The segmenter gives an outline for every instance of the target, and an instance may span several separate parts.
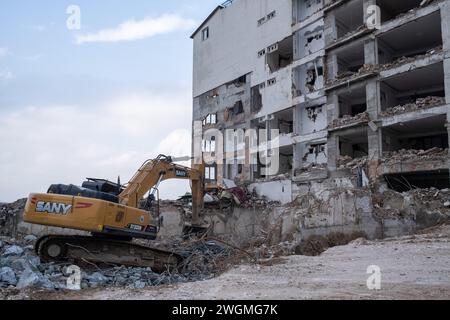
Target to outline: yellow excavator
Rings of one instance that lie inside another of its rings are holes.
[[[24,212],[24,221],[29,223],[89,232],[92,236],[76,236],[48,235],[39,239],[35,246],[37,254],[45,261],[64,261],[71,260],[93,264],[125,265],[129,266],[150,267],[157,272],[175,268],[183,259],[173,251],[166,251],[134,243],[133,239],[155,240],[161,225],[158,188],[161,182],[171,179],[190,180],[192,191],[192,222],[185,227],[185,232],[192,234],[204,233],[206,229],[202,224],[200,214],[203,207],[204,189],[204,165],[191,168],[175,164],[171,157],[160,155],[155,159],[146,161],[136,173],[127,185],[121,186],[120,180],[116,183],[100,179],[89,179],[79,187],[72,185],[52,185],[46,194],[30,194]]]

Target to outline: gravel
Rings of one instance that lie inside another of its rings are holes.
[[[165,244],[167,249],[183,246],[183,251],[179,253],[190,263],[183,266],[179,273],[172,273],[166,272],[162,274],[156,273],[150,268],[140,268],[120,266],[106,268],[91,266],[87,268],[80,269],[81,275],[81,289],[107,287],[123,287],[137,289],[142,289],[146,287],[203,280],[212,278],[218,270],[213,267],[217,264],[214,260],[221,260],[230,255],[231,251],[216,243],[197,241],[193,243],[181,244],[183,240],[179,239]],[[3,237],[1,241],[6,244],[0,248],[0,288],[23,289],[27,288],[44,289],[66,289],[68,280],[73,273],[67,271],[67,267],[71,265],[70,263],[59,264],[55,263],[41,263],[40,258],[35,255],[33,243],[38,239],[33,236],[27,236],[20,240]]]

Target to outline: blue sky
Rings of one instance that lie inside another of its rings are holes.
[[[17,0],[0,1],[0,202],[9,202],[33,192],[45,192],[51,183],[80,183],[88,176],[116,179],[120,173],[123,181],[128,179],[144,160],[155,156],[160,152],[181,156],[187,155],[190,150],[192,55],[192,43],[189,37],[193,30],[214,8],[219,2],[212,0],[167,1],[147,0],[72,1],[50,0],[33,1]],[[68,30],[66,23],[69,17],[65,10],[71,5],[77,5],[81,11],[81,30]],[[187,190],[187,184],[172,181],[162,188],[163,198],[174,198]]]

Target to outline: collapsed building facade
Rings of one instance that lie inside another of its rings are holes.
[[[205,171],[208,182],[221,184],[226,180],[244,183],[261,196],[286,204],[309,194],[313,188],[319,193],[326,189],[344,187],[348,189],[366,188],[377,183],[379,190],[407,191],[417,188],[450,189],[449,160],[450,86],[450,1],[405,0],[399,1],[371,0],[235,0],[219,5],[191,36],[194,43],[193,120],[202,123],[203,152],[215,152],[215,137],[204,138],[204,133],[212,127],[219,130],[278,129],[280,164],[279,173],[274,176],[261,176],[261,163],[247,162],[251,148],[247,139],[242,143],[243,153],[225,153],[224,164],[210,164]]]

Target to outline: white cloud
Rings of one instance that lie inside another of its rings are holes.
[[[14,76],[12,72],[10,71],[0,71],[0,80],[10,80],[14,78]]]
[[[80,184],[87,177],[96,177],[116,180],[119,174],[123,182],[127,181],[145,160],[155,157],[160,153],[176,156],[189,155],[191,146],[190,138],[191,112],[190,92],[186,92],[180,95],[174,96],[158,94],[133,94],[105,102],[97,106],[59,106],[31,107],[9,111],[0,110],[0,175],[2,182],[0,186],[0,201],[13,201],[18,198],[27,196],[30,192],[46,192],[48,186],[54,183],[67,183]],[[161,186],[161,197],[173,199],[187,191],[190,184],[178,183],[166,183]]]
[[[41,32],[45,31],[47,29],[46,26],[42,25],[32,25],[34,26],[30,26],[30,28],[36,31]]]
[[[43,54],[34,54],[36,55],[32,55],[26,56],[25,55],[24,60],[31,62],[37,61],[38,60],[42,58],[43,56]]]
[[[10,48],[0,47],[0,58],[7,57],[5,56],[11,55],[11,51],[8,49]]]
[[[157,35],[164,34],[176,31],[183,31],[191,29],[197,24],[193,19],[187,19],[175,14],[166,14],[156,18],[147,18],[139,21],[131,20],[121,23],[118,27],[114,28],[101,30],[94,33],[76,35],[76,40],[77,44],[103,42],[114,42],[138,40],[152,37]]]

